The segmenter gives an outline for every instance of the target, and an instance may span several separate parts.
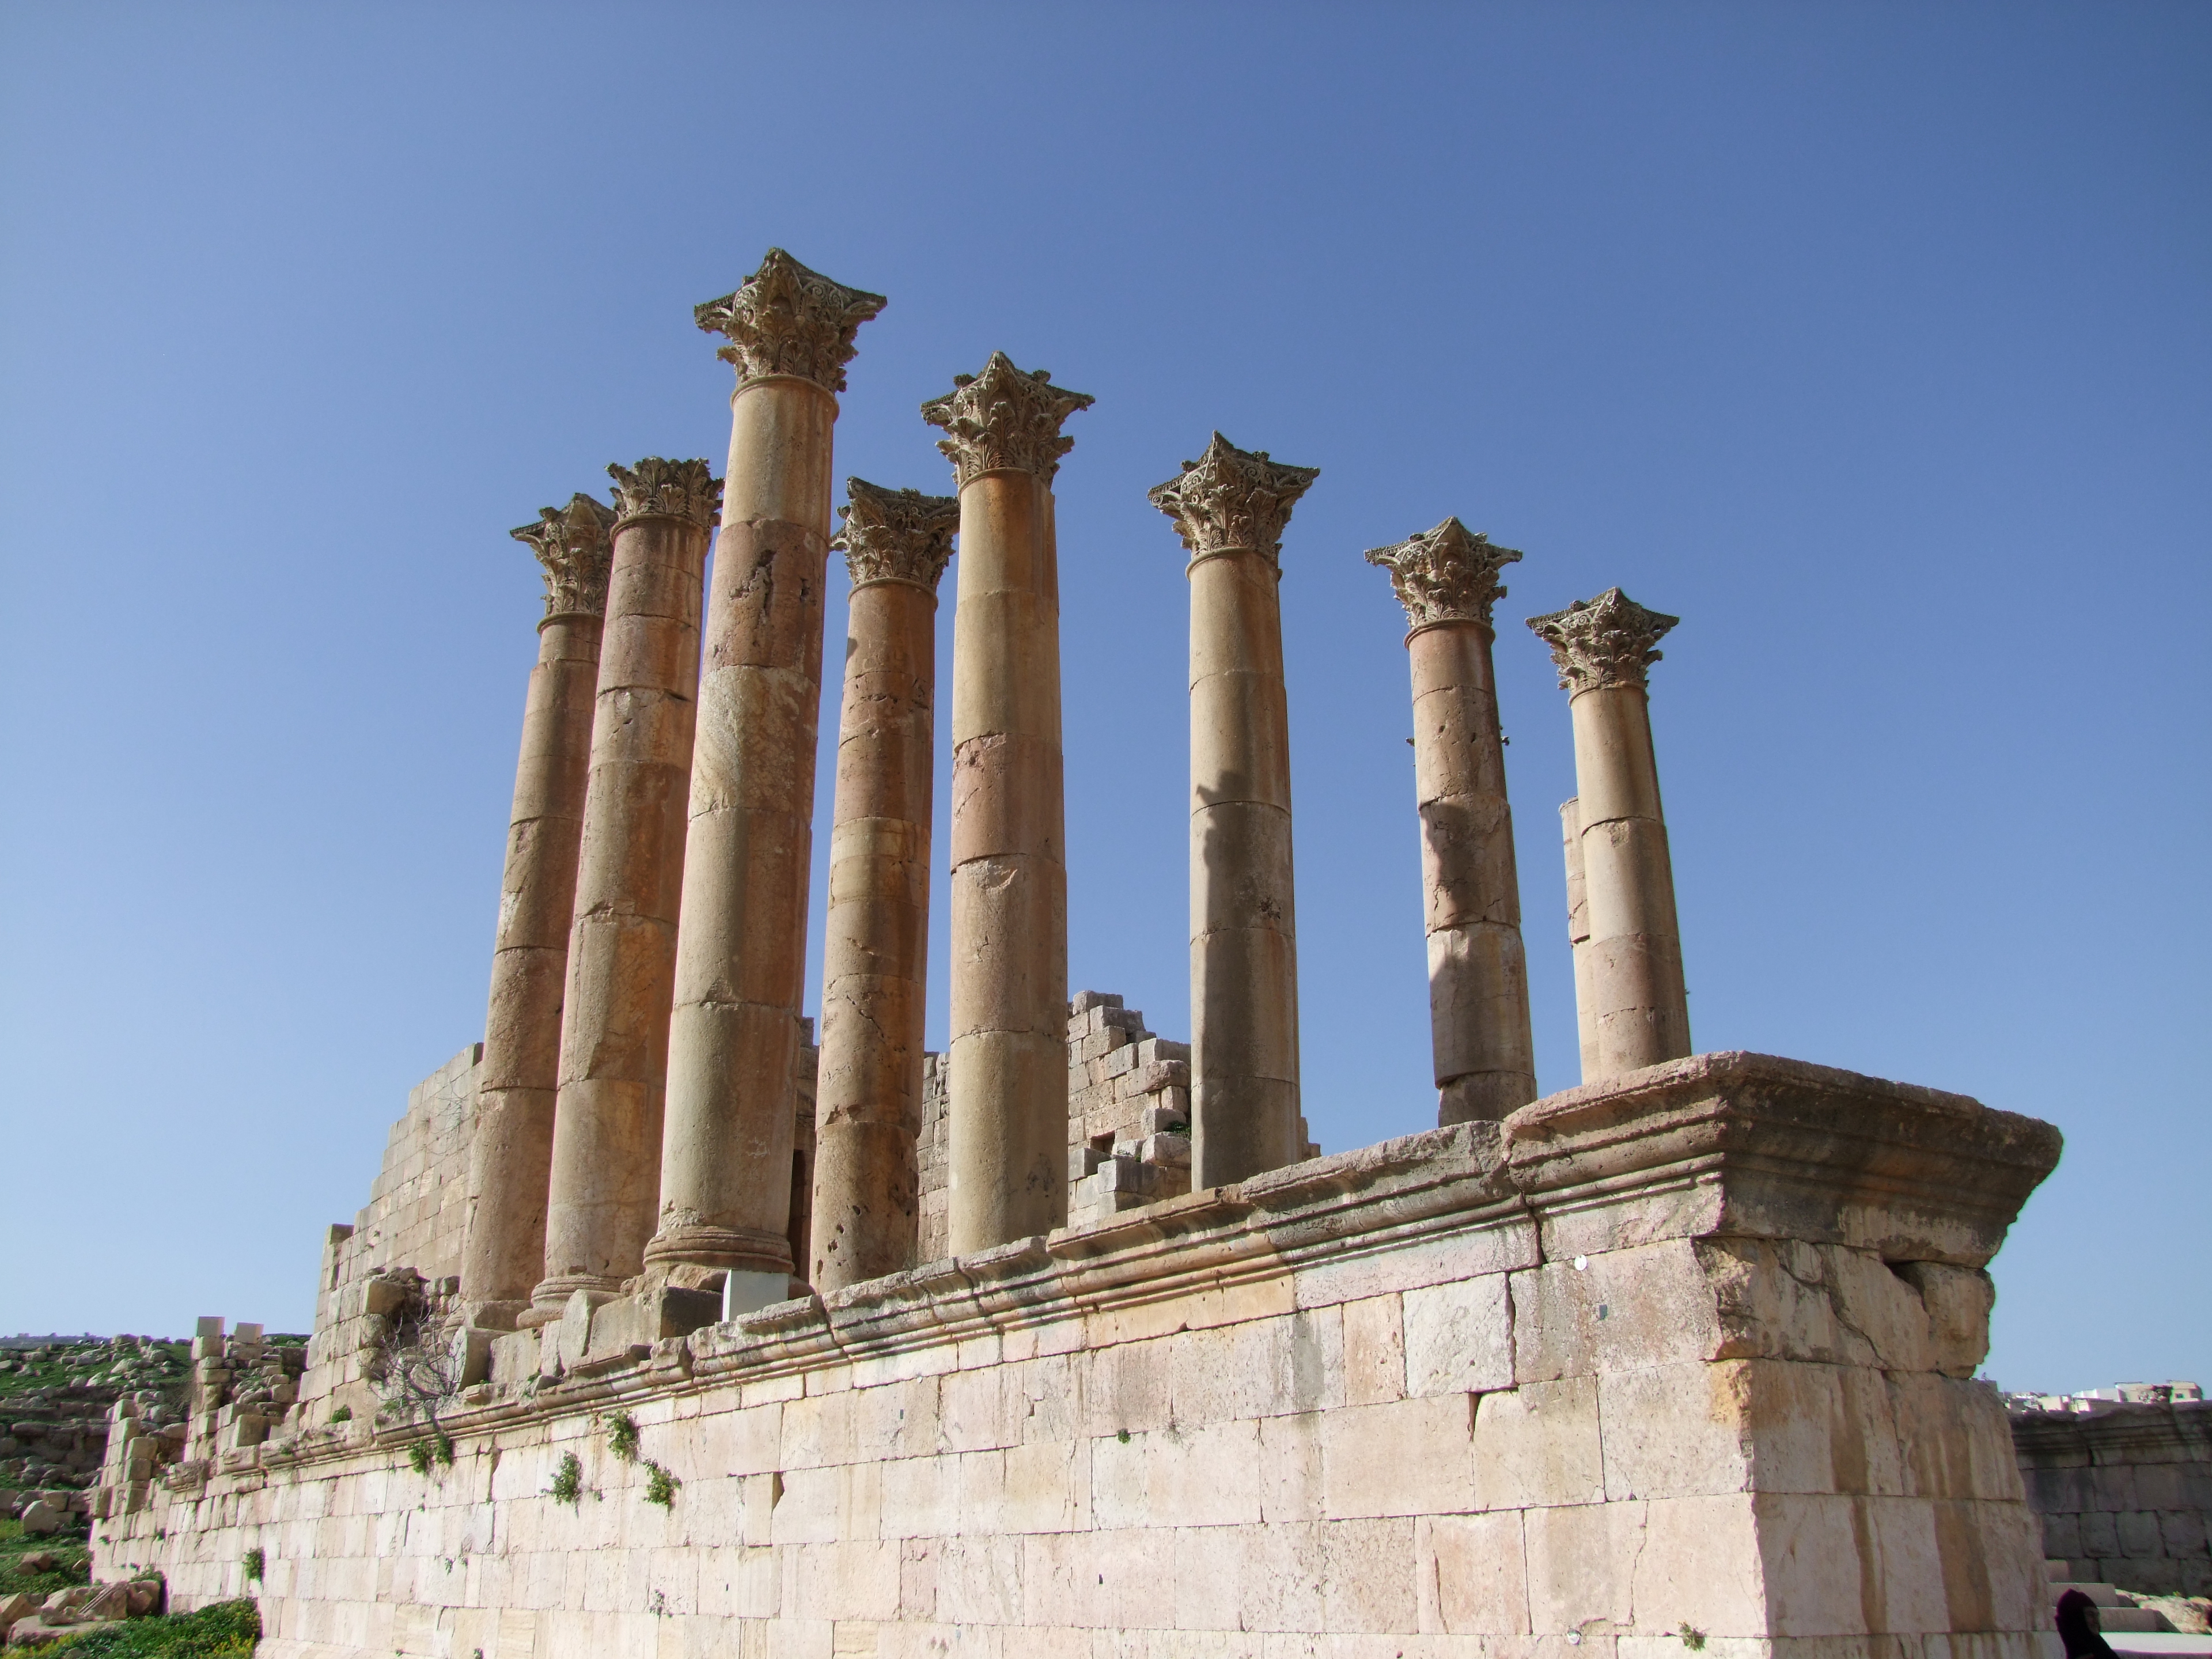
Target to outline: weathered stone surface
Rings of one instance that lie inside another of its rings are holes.
[[[1691,1041],[1673,879],[1653,749],[1646,690],[1648,665],[1662,657],[1653,646],[1680,619],[1648,611],[1615,588],[1564,611],[1529,619],[1528,626],[1550,645],[1563,688],[1570,690],[1578,792],[1571,827],[1577,843],[1569,860],[1571,881],[1579,873],[1587,934],[1576,939],[1578,1011],[1596,1066],[1584,1066],[1585,1084],[1691,1054]]]
[[[1498,1119],[1535,1097],[1532,1034],[1515,857],[1492,655],[1493,603],[1507,592],[1497,574],[1522,554],[1493,545],[1453,519],[1396,545],[1367,552],[1368,562],[1387,568],[1412,626],[1407,639],[1413,682],[1416,790],[1421,828],[1434,1070],[1441,1123]]]
[[[700,325],[729,333],[738,372],[712,591],[706,596],[697,732],[690,787],[668,1048],[668,1094],[660,1135],[658,1227],[644,1256],[659,1270],[722,1271],[733,1291],[749,1284],[776,1300],[794,1267],[793,1196],[810,1182],[792,1144],[803,1000],[836,398],[858,326],[881,309],[883,299],[836,285],[772,249],[759,271],[728,299],[701,308]]]
[[[698,690],[700,587],[709,534],[720,508],[721,488],[704,461],[647,458],[633,467],[614,466],[617,513],[564,994],[560,1066],[551,1147],[544,1274],[522,1318],[543,1322],[558,1316],[578,1289],[609,1296],[639,1269],[654,1222],[684,846],[683,803],[688,792]]]
[[[1200,1187],[1234,1182],[1298,1161],[1304,1147],[1299,1102],[1294,874],[1291,825],[1290,753],[1279,592],[1280,540],[1294,505],[1318,477],[1318,470],[1273,463],[1267,453],[1237,450],[1217,431],[1201,458],[1149,492],[1148,500],[1172,520],[1190,556],[1191,882],[1193,1179]]]
[[[1694,1632],[1717,1652],[1863,1659],[1931,1652],[2029,1659],[2042,1638],[2034,1522],[2010,1471],[1996,1396],[1941,1368],[1971,1326],[1972,1279],[2058,1149],[2054,1131],[1954,1097],[1755,1055],[1705,1056],[1531,1104],[1500,1124],[1464,1124],[1296,1167],[630,1347],[591,1374],[488,1390],[442,1417],[457,1462],[419,1476],[387,1444],[309,1436],[237,1451],[108,1525],[100,1571],[162,1566],[182,1607],[233,1593],[243,1549],[267,1551],[264,1650],[280,1659],[359,1653],[714,1650],[1085,1652],[1172,1631],[1186,1652],[1450,1656],[1486,1641],[1505,1654],[1666,1659]],[[617,1410],[637,1424],[639,1462],[614,1455],[605,1426]],[[681,1480],[666,1510],[646,1499],[649,1459]],[[572,1455],[580,1486],[574,1503],[549,1492]]]
[[[1059,1225],[1066,1217],[1066,915],[1056,536],[1050,482],[1072,441],[1059,432],[1066,416],[1092,402],[994,353],[981,376],[957,376],[953,392],[923,405],[924,420],[948,432],[939,447],[952,461],[960,489],[960,560],[955,618],[948,1136],[948,1237],[954,1251],[984,1249]]]
[[[810,1283],[824,1294],[913,1265],[920,1231],[919,1139],[922,1119],[934,709],[936,592],[960,517],[957,500],[884,489],[849,478],[842,545],[852,580],[824,947],[823,1030]]]
[[[565,978],[590,763],[592,720],[611,554],[612,509],[580,493],[563,508],[544,508],[538,523],[511,532],[532,546],[546,571],[546,614],[539,627],[539,655],[529,681],[493,961],[476,1131],[471,1139],[466,1230],[461,1267],[464,1296],[479,1317],[511,1328],[543,1273]]]

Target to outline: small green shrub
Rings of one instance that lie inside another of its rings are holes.
[[[574,1453],[565,1453],[557,1466],[553,1481],[548,1491],[558,1502],[572,1504],[578,1503],[582,1490],[580,1463]]]
[[[672,1472],[656,1462],[647,1461],[648,1479],[645,1496],[647,1501],[665,1508],[671,1508],[676,1493],[682,1483]]]
[[[1692,1626],[1686,1620],[1681,1625],[1678,1633],[1686,1648],[1692,1651],[1701,1650],[1705,1647],[1707,1640],[1706,1633]]]
[[[258,1546],[246,1550],[241,1559],[246,1578],[250,1582],[260,1582],[264,1577],[266,1564],[265,1551]]]
[[[409,1464],[418,1475],[428,1476],[431,1472],[433,1465],[433,1452],[429,1442],[417,1440],[409,1445],[407,1454]]]
[[[349,1422],[352,1418],[352,1413],[349,1406],[341,1405],[332,1411],[329,1421],[333,1424]]]
[[[436,1461],[441,1466],[452,1467],[455,1458],[455,1447],[452,1438],[441,1428],[436,1431],[434,1444],[434,1454]]]
[[[64,1650],[75,1659],[243,1659],[252,1654],[262,1630],[255,1605],[250,1599],[214,1604],[186,1614],[149,1617],[94,1629],[67,1640]]]
[[[606,1416],[609,1451],[619,1461],[627,1463],[636,1461],[640,1446],[640,1427],[629,1412],[616,1412]]]

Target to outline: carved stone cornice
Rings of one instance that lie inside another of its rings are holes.
[[[607,470],[616,482],[617,526],[647,517],[673,518],[711,532],[719,520],[723,482],[712,476],[709,464],[702,459],[672,461],[659,458],[647,458],[630,468],[611,464]]]
[[[574,613],[604,616],[611,562],[611,535],[616,515],[610,507],[589,495],[578,493],[565,507],[543,507],[538,522],[512,530],[510,536],[530,545],[544,569],[547,617]]]
[[[1574,694],[1599,689],[1646,686],[1648,665],[1662,659],[1655,642],[1679,623],[1680,618],[1650,611],[1633,602],[1617,586],[1592,600],[1574,602],[1567,610],[1528,619],[1528,625],[1550,646],[1561,687]]]
[[[846,389],[845,367],[854,355],[858,326],[878,314],[888,301],[884,296],[848,288],[800,264],[781,248],[770,248],[759,269],[732,294],[695,306],[695,321],[702,331],[726,335],[731,342],[716,354],[736,367],[740,384],[774,374],[806,379],[834,394]]]
[[[921,412],[927,423],[945,428],[949,435],[936,446],[953,462],[957,481],[962,487],[984,473],[1006,470],[1028,471],[1048,482],[1055,476],[1060,459],[1073,447],[1073,439],[1060,435],[1060,428],[1068,416],[1095,403],[1093,397],[1051,385],[1048,370],[1021,371],[1002,352],[994,351],[981,375],[955,375],[955,391],[924,403]]]
[[[1394,589],[1413,629],[1449,622],[1471,622],[1492,628],[1494,603],[1510,591],[1498,580],[1504,567],[1523,558],[1521,551],[1492,544],[1485,532],[1470,532],[1455,516],[1398,544],[1366,551],[1365,561],[1389,570]]]
[[[1234,550],[1257,551],[1272,565],[1279,565],[1280,539],[1295,503],[1319,477],[1319,469],[1273,463],[1267,452],[1244,452],[1231,444],[1217,430],[1200,460],[1183,462],[1181,475],[1147,491],[1147,500],[1172,520],[1194,561]]]
[[[882,581],[903,582],[934,594],[951,556],[960,516],[958,499],[926,495],[914,489],[890,489],[856,477],[848,477],[848,502],[838,509],[844,525],[830,545],[843,551],[854,586]]]

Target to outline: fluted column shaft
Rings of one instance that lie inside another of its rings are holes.
[[[1532,1033],[1514,845],[1492,662],[1494,604],[1506,593],[1498,573],[1523,556],[1449,518],[1433,529],[1365,555],[1368,562],[1387,568],[1412,628],[1406,638],[1412,672],[1417,795],[1421,831],[1434,1066],[1440,1124],[1498,1120],[1535,1097]]]
[[[793,1268],[787,1237],[793,1143],[794,1073],[800,1043],[823,625],[823,596],[831,516],[834,395],[808,380],[781,376],[744,383],[732,398],[732,436],[707,630],[691,792],[661,1173],[659,1229],[650,1259],[748,1273],[763,1281],[736,1306],[782,1300]]]
[[[543,1279],[532,1294],[532,1322],[556,1317],[575,1290],[610,1296],[639,1271],[655,1217],[667,1046],[697,685],[702,571],[713,520],[713,483],[704,463],[641,462],[635,474],[615,469],[622,486],[593,722],[589,777],[568,957]]]
[[[878,489],[854,479],[842,542],[853,574],[838,750],[824,947],[823,1018],[809,1280],[820,1295],[913,1266],[918,1231],[917,1147],[922,1093],[933,799],[936,591],[959,511],[954,500]]]
[[[1491,628],[1474,621],[1443,621],[1414,631],[1407,641],[1413,681],[1417,792],[1421,825],[1434,1068],[1440,1124],[1498,1120],[1536,1097],[1532,1030],[1516,867],[1495,689]]]
[[[1652,646],[1679,620],[1638,606],[1617,589],[1529,624],[1550,644],[1571,699],[1577,784],[1575,812],[1587,915],[1588,1005],[1595,1053],[1594,1082],[1692,1053],[1674,891],[1650,722],[1645,671],[1661,655]]]
[[[1301,1160],[1304,1148],[1299,1093],[1298,1017],[1288,722],[1279,603],[1279,541],[1292,506],[1318,475],[1316,470],[1274,464],[1265,452],[1242,452],[1216,432],[1204,456],[1148,495],[1175,522],[1190,556],[1190,935],[1194,1183],[1224,1185]]]
[[[547,617],[539,626],[539,658],[530,676],[501,899],[469,1176],[470,1204],[461,1273],[464,1298],[480,1322],[508,1328],[527,1304],[543,1269],[563,992],[583,818],[603,622],[599,615],[570,612]]]

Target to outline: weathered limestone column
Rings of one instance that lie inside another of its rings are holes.
[[[918,1230],[917,1138],[921,1128],[933,795],[936,594],[961,515],[957,500],[878,487],[851,477],[840,538],[852,584],[831,842],[809,1279],[818,1295],[914,1266]]]
[[[1587,1082],[1599,1076],[1595,1010],[1591,993],[1589,913],[1580,837],[1579,802],[1571,798],[1559,806],[1565,858],[1569,934],[1574,976],[1581,1079]]]
[[[1057,568],[1052,479],[1073,441],[1060,434],[1065,418],[1095,400],[1051,384],[1048,371],[1024,372],[995,351],[979,376],[955,376],[955,391],[922,405],[923,419],[949,433],[938,447],[954,462],[960,507],[952,721],[948,1239],[955,1254],[975,1252],[1061,1225],[1066,1213],[1066,916]]]
[[[566,987],[543,1279],[523,1320],[535,1325],[559,1317],[574,1291],[608,1297],[639,1270],[653,1223],[688,787],[694,735],[702,570],[721,492],[706,462],[646,459],[634,469],[613,466],[617,511]]]
[[[1241,452],[1217,432],[1202,458],[1147,495],[1174,522],[1189,554],[1191,775],[1190,885],[1194,1186],[1225,1185],[1302,1159],[1289,742],[1279,592],[1280,538],[1294,505],[1318,476],[1318,470],[1273,463],[1266,452]]]
[[[467,1219],[461,1273],[463,1301],[472,1324],[509,1330],[528,1304],[543,1266],[564,982],[583,822],[614,514],[588,495],[577,494],[566,508],[543,508],[539,522],[511,532],[532,546],[544,570],[546,599],[537,664],[530,674],[498,919],[469,1177]]]
[[[662,1130],[659,1230],[647,1254],[655,1266],[726,1274],[730,1306],[741,1311],[786,1298],[793,1265],[789,1237],[795,1076],[800,1033],[823,627],[823,592],[831,520],[833,428],[858,326],[881,310],[884,298],[845,288],[771,249],[760,269],[732,295],[697,307],[699,326],[729,337],[720,354],[738,371],[720,531],[708,615],[669,1049],[667,1109]]]
[[[1493,670],[1493,606],[1509,591],[1498,580],[1501,569],[1523,556],[1467,530],[1455,517],[1397,544],[1368,551],[1367,561],[1387,568],[1412,627],[1406,639],[1412,671],[1417,795],[1421,827],[1434,1068],[1440,1125],[1501,1119],[1537,1097],[1517,877]]]
[[[1529,619],[1528,625],[1548,644],[1571,701],[1578,790],[1575,811],[1587,913],[1587,1026],[1595,1027],[1595,1066],[1585,1065],[1585,1085],[1692,1053],[1674,886],[1649,717],[1646,669],[1662,657],[1655,645],[1680,619],[1638,606],[1616,587],[1563,611]]]

